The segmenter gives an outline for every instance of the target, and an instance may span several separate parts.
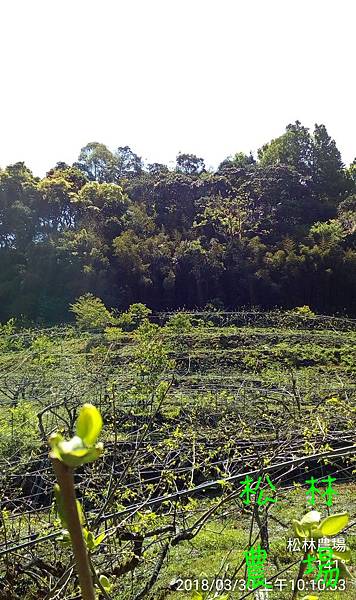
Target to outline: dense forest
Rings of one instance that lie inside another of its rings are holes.
[[[233,309],[250,306],[288,308],[307,305],[317,312],[356,315],[356,160],[346,168],[340,154],[324,125],[316,125],[312,133],[298,121],[287,126],[284,134],[260,148],[256,158],[240,153],[224,160],[214,172],[207,170],[203,159],[191,154],[178,154],[174,171],[160,163],[146,164],[127,145],[112,152],[102,143],[86,144],[73,166],[59,161],[42,179],[35,177],[22,161],[0,171],[0,322],[13,316],[41,323],[59,322],[69,318],[68,306],[75,298],[89,291],[111,307],[124,310],[132,302],[143,302],[155,310],[212,306]]]

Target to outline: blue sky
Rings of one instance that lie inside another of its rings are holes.
[[[356,155],[355,84],[355,38],[356,4],[353,0],[106,0],[2,0],[0,47],[2,82],[0,98],[1,123],[0,136],[0,167],[23,159],[36,175],[42,175],[59,160],[74,162],[82,146],[91,141],[103,142],[111,148],[127,145],[149,162],[157,161],[172,164],[178,151],[195,153],[205,159],[207,166],[215,166],[227,156],[238,151],[255,152],[262,144],[284,132],[285,125],[298,119],[311,129],[315,122],[324,123],[340,149],[345,162],[349,163]]]

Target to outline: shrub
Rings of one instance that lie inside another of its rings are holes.
[[[117,342],[121,342],[125,335],[123,331],[120,327],[107,327],[105,330],[105,338],[109,343],[113,342],[113,343]]]
[[[16,329],[16,322],[14,318],[10,318],[6,323],[2,324],[0,322],[0,350],[3,352],[21,350],[23,347],[23,342],[20,337],[15,335]]]
[[[39,445],[39,439],[33,434],[37,429],[37,414],[32,402],[22,401],[15,406],[9,407],[1,407],[0,412],[0,456],[3,458],[9,458],[21,453],[30,451]]]
[[[177,312],[169,317],[168,322],[167,320],[166,326],[171,332],[177,335],[186,333],[190,331],[192,327],[192,323],[191,320],[190,315],[184,312]]]
[[[74,303],[70,305],[70,311],[74,313],[77,326],[82,329],[96,329],[103,330],[110,324],[114,324],[115,320],[113,316],[105,306],[101,299],[94,296],[90,293],[87,293],[77,299]]]
[[[309,306],[305,305],[304,306],[296,307],[295,308],[293,312],[298,315],[301,316],[310,317],[314,317],[316,316],[314,312],[311,310]]]
[[[135,303],[130,305],[129,309],[118,317],[116,321],[119,326],[125,331],[133,331],[139,328],[144,321],[146,321],[149,316],[153,312],[147,306],[141,303]]]

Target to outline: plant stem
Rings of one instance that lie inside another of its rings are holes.
[[[67,466],[62,462],[52,457],[52,463],[62,495],[65,515],[74,555],[83,600],[95,600],[95,594],[86,546],[84,541],[82,529],[78,513],[74,484],[73,469]]]
[[[297,598],[298,592],[298,582],[302,579],[307,566],[306,559],[307,561],[307,556],[309,553],[309,551],[306,551],[301,562],[300,563],[298,574],[295,581],[294,589],[292,597],[292,600],[296,600],[294,599]]]

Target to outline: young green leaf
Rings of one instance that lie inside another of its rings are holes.
[[[79,438],[81,438],[85,446],[89,447],[94,445],[101,431],[103,423],[101,415],[97,408],[90,404],[84,404],[81,408],[76,424],[76,433]]]
[[[337,534],[344,529],[347,525],[349,521],[349,517],[348,513],[344,512],[345,513],[338,513],[327,517],[321,521],[319,528],[323,537],[329,537]]]
[[[95,547],[99,546],[101,542],[105,539],[106,535],[105,532],[96,537],[94,543]]]
[[[292,525],[294,532],[299,539],[303,539],[308,537],[309,533],[309,529],[307,527],[303,527],[300,521],[296,520],[292,520]]]
[[[94,444],[102,428],[102,418],[99,411],[93,406],[89,404],[84,404],[77,419],[77,435],[73,436],[70,440],[66,440],[58,433],[52,434],[49,439],[51,450],[50,456],[61,461],[72,468],[94,461],[103,453],[103,443]]]
[[[96,446],[89,448],[86,447],[78,436],[74,436],[71,440],[67,441],[62,439],[58,442],[58,436],[54,435],[49,438],[49,443],[52,448],[50,455],[51,457],[62,461],[68,466],[73,468],[96,460],[103,452],[103,444],[101,443],[96,444]]]
[[[111,590],[111,585],[108,578],[105,575],[101,575],[99,578],[100,583],[106,592],[109,593]]]
[[[95,539],[93,533],[85,528],[83,528],[83,534],[88,550],[93,550],[95,547]]]

